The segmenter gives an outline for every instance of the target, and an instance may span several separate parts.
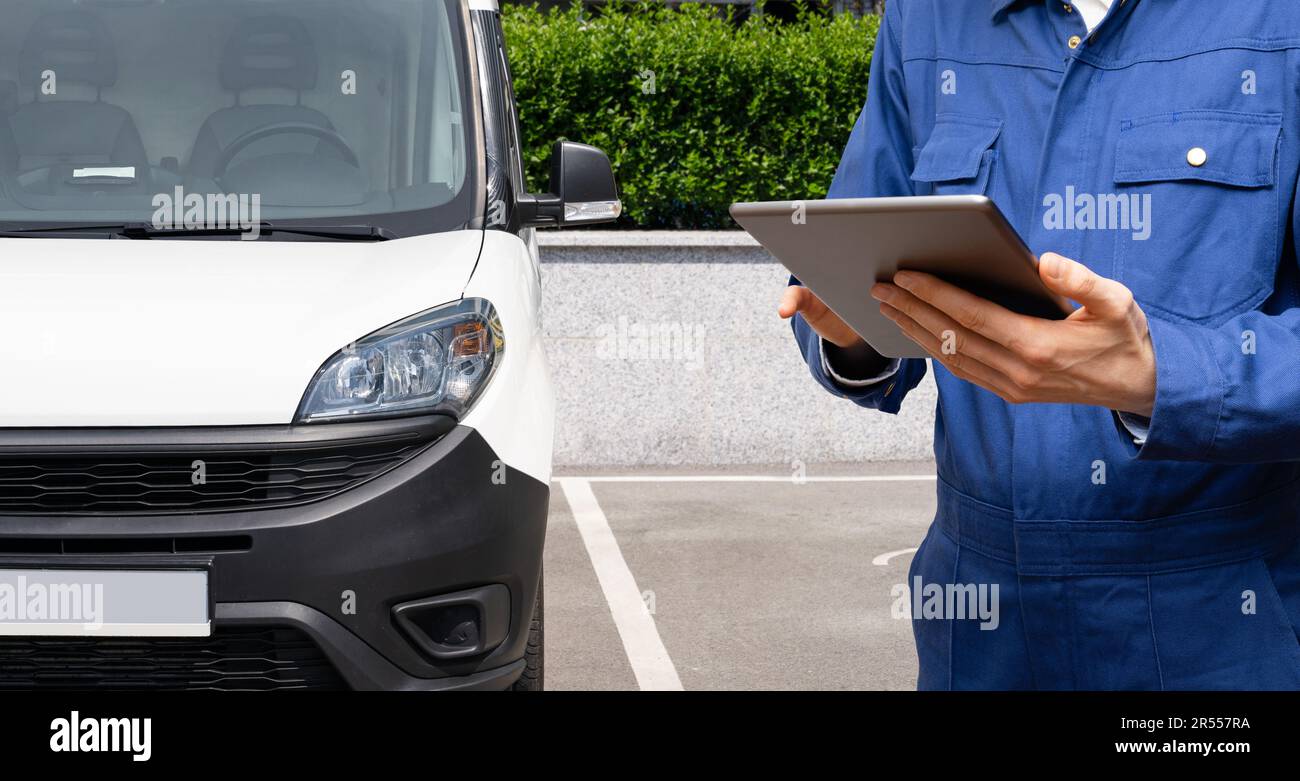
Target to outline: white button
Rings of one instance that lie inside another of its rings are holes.
[[[1208,156],[1206,150],[1200,147],[1194,147],[1188,150],[1186,158],[1189,165],[1196,167],[1201,167],[1207,162]]]

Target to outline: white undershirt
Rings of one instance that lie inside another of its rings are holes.
[[[1112,4],[1112,0],[1073,0],[1073,6],[1078,11],[1085,23],[1088,31],[1091,32],[1104,18]]]

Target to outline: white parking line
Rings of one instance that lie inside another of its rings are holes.
[[[873,566],[887,566],[892,558],[905,554],[909,554],[917,552],[918,548],[912,547],[888,552],[878,555],[872,559]]]
[[[902,482],[933,482],[937,479],[934,474],[924,475],[911,474],[891,475],[840,476],[809,476],[798,478],[788,475],[727,475],[613,475],[579,476],[559,478],[562,483],[566,478],[591,483],[672,483],[711,482],[762,482],[798,484],[803,483]]]
[[[665,648],[635,580],[623,556],[605,515],[598,504],[588,479],[567,477],[559,480],[614,620],[639,687],[642,691],[659,690],[681,691],[683,687],[674,665]]]

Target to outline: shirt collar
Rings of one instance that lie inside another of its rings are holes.
[[[1016,0],[991,0],[992,10],[992,15],[995,17],[1009,6],[1018,1]]]
[[[991,15],[995,17],[1010,6],[1019,1],[1017,0],[990,0],[991,4]]]

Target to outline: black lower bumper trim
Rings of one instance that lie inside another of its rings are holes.
[[[503,690],[508,688],[521,676],[525,664],[522,659],[512,664],[463,676],[428,679],[409,676],[393,665],[350,631],[319,611],[307,606],[290,602],[260,602],[256,603],[220,603],[216,605],[215,618],[218,625],[245,626],[289,626],[304,632],[318,645],[350,687],[357,690]]]

